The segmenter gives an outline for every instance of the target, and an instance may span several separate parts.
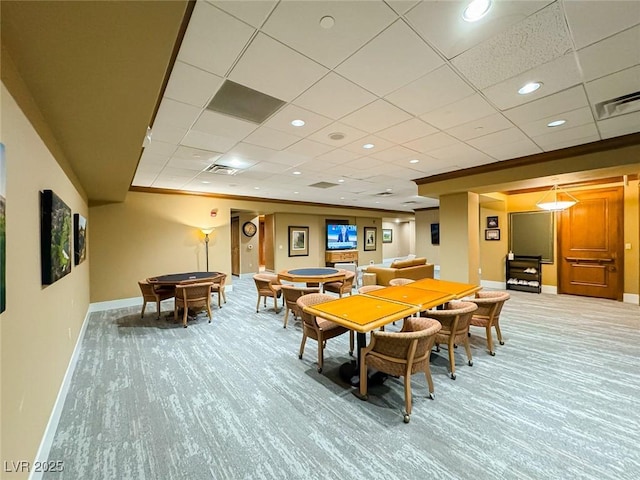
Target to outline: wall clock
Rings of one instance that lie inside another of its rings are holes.
[[[249,221],[243,224],[242,229],[243,233],[248,237],[252,237],[256,234],[257,228],[254,223],[253,223]]]

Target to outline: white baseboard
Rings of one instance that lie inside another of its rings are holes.
[[[53,441],[69,389],[71,380],[77,364],[80,349],[86,330],[86,328],[90,314],[90,308],[86,314],[77,339],[61,385],[39,447],[33,462],[43,464],[48,461],[51,448]],[[32,470],[29,476],[29,480],[41,480],[43,470]]]
[[[636,305],[640,305],[640,295],[637,294],[625,293],[623,295],[623,301],[624,303],[628,303]]]
[[[551,294],[557,295],[557,286],[542,285],[542,293]]]
[[[506,290],[506,282],[491,281],[487,280],[481,280],[481,286],[489,289]],[[542,285],[542,293],[553,294],[557,294],[557,286]]]

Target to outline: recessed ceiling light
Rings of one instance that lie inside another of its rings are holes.
[[[261,188],[257,186],[254,187],[255,190],[259,190]]]
[[[340,197],[341,200],[344,200],[346,198],[344,197]]]
[[[462,16],[465,21],[470,22],[474,22],[479,20],[487,14],[490,9],[492,4],[491,0],[472,0],[469,4],[465,9]]]
[[[414,164],[419,163],[419,160],[417,159],[413,159],[409,161],[409,163]]]
[[[366,149],[371,149],[375,147],[375,145],[370,143],[366,143],[368,144],[364,144],[362,147]]]
[[[208,181],[201,181],[202,184],[209,184],[212,182]]]
[[[562,125],[566,123],[566,120],[561,120],[563,119],[559,120],[553,121],[547,124],[548,127],[556,127]]]
[[[530,82],[522,86],[517,92],[521,95],[525,95],[533,92],[537,90],[542,86],[542,82]]]
[[[196,153],[192,154],[193,158],[201,158],[201,156],[202,155]]]
[[[298,171],[294,171],[293,173],[292,171],[293,175],[301,175],[302,172]]]
[[[340,183],[342,183],[346,180],[342,179],[339,179],[338,182]]]
[[[331,29],[335,24],[335,20],[333,17],[329,16],[323,16],[320,20],[320,26],[325,29]]]
[[[299,192],[297,191],[292,192],[295,194],[299,194]]]
[[[301,127],[305,125],[305,123],[303,120],[299,119],[296,119],[292,121],[291,124],[292,125],[296,127]]]
[[[391,192],[393,190],[391,188],[387,188],[386,190],[387,192]]]

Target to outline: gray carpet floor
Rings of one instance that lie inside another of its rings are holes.
[[[77,364],[48,460],[64,460],[65,472],[45,474],[45,479],[386,479],[637,479],[640,468],[640,307],[618,302],[579,297],[513,292],[502,313],[501,322],[505,343],[492,358],[486,350],[483,329],[472,329],[473,367],[467,366],[463,348],[456,349],[457,380],[448,378],[446,348],[432,362],[436,399],[429,401],[424,375],[413,376],[414,408],[409,425],[402,422],[404,399],[401,380],[391,378],[382,385],[371,388],[368,402],[359,401],[338,375],[339,365],[349,360],[347,334],[329,341],[325,353],[325,368],[322,374],[316,373],[316,343],[309,340],[302,361],[297,356],[302,331],[299,320],[282,329],[283,314],[268,308],[255,312],[256,291],[251,278],[233,279],[234,288],[222,309],[214,307],[212,324],[203,313],[186,329],[165,317],[158,321],[152,304],[142,320],[136,307],[91,314]],[[171,300],[163,308],[173,309]]]

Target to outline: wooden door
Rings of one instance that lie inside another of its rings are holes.
[[[562,293],[620,300],[623,296],[624,262],[623,235],[623,187],[613,187],[609,188],[572,193],[579,201],[576,205],[560,213],[558,234],[559,254],[558,292]]]
[[[232,217],[231,222],[231,270],[232,275],[240,276],[240,251],[239,224],[239,217]]]

